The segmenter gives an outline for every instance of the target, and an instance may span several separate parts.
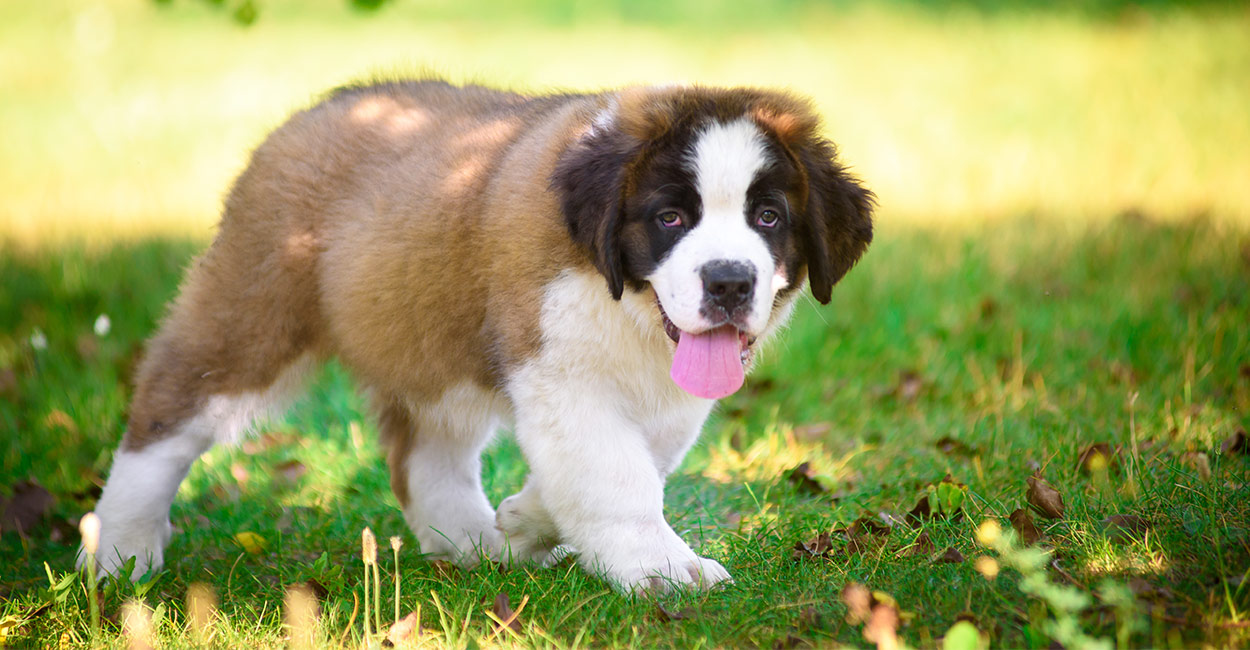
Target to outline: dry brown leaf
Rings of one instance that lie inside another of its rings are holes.
[[[18,384],[16,372],[11,368],[0,368],[0,396],[7,397],[16,397]]]
[[[917,537],[914,542],[901,550],[901,555],[905,557],[928,556],[934,552],[935,546],[926,532],[921,532]]]
[[[1247,432],[1243,429],[1239,429],[1221,444],[1221,453],[1225,454],[1236,453],[1246,455],[1250,450],[1250,442],[1247,438]]]
[[[1022,542],[1027,545],[1031,545],[1037,542],[1041,537],[1041,533],[1034,523],[1029,510],[1022,508],[1012,512],[1009,516],[1012,527],[1019,536]]]
[[[1049,519],[1062,519],[1065,509],[1062,495],[1044,479],[1038,476],[1030,476],[1027,480],[1027,487],[1026,498],[1029,505],[1042,516]]]
[[[941,564],[948,563],[962,563],[967,560],[963,554],[953,547],[949,547],[933,558],[933,563]]]
[[[832,547],[831,536],[827,533],[821,533],[815,537],[805,541],[800,541],[795,544],[792,553],[792,558],[798,560],[810,558],[819,558],[828,557]]]
[[[667,622],[683,620],[691,618],[695,615],[694,610],[690,607],[686,607],[674,612],[667,609],[657,601],[655,603],[657,614],[662,622]]]
[[[1150,530],[1151,526],[1149,521],[1137,515],[1125,514],[1116,514],[1102,520],[1102,525],[1109,538],[1115,541],[1124,541],[1130,538],[1139,537]]]
[[[295,482],[307,472],[307,467],[301,462],[297,460],[288,460],[277,465],[274,469],[277,475],[289,482]]]
[[[907,370],[899,373],[898,382],[894,390],[894,394],[900,399],[906,402],[913,402],[918,398],[924,387],[923,381],[920,375],[914,370]]]
[[[40,520],[44,518],[54,505],[57,500],[35,480],[26,480],[13,485],[13,495],[8,498],[0,498],[0,532],[14,531],[24,536],[37,525]]]
[[[497,630],[506,627],[519,634],[522,630],[522,625],[519,619],[518,612],[512,609],[509,598],[505,593],[501,592],[496,597],[493,604],[492,610],[502,624],[496,623]]]
[[[419,638],[421,633],[420,624],[417,612],[413,611],[391,625],[387,633],[383,646],[388,647],[402,646],[415,638]]]
[[[455,565],[445,560],[432,560],[429,563],[440,578],[449,579],[457,577],[459,570]]]
[[[926,521],[932,519],[932,512],[927,495],[921,497],[919,501],[916,505],[907,515],[907,522],[914,528],[921,526]]]
[[[969,457],[979,454],[976,450],[963,442],[949,436],[944,436],[935,442],[935,446],[938,451],[948,456],[955,455]]]
[[[828,491],[826,487],[816,480],[809,462],[804,462],[785,473],[786,480],[796,487],[800,493],[811,495],[818,495]]]
[[[1118,450],[1112,448],[1108,442],[1099,442],[1090,445],[1081,452],[1078,458],[1078,470],[1086,476],[1118,470]]]

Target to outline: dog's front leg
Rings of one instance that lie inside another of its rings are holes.
[[[663,518],[663,478],[643,428],[620,413],[610,391],[597,391],[581,385],[576,395],[567,390],[547,390],[547,381],[513,388],[517,406],[516,434],[532,472],[526,489],[537,488],[541,504],[558,530],[560,541],[579,550],[581,564],[591,572],[600,573],[625,591],[663,591],[678,585],[710,586],[729,579],[729,574],[718,562],[698,556],[673,530]]]

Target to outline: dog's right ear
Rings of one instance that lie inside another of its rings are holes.
[[[570,146],[559,158],[550,179],[549,187],[557,194],[566,223],[573,240],[589,249],[597,268],[605,276],[613,298],[619,300],[624,290],[624,264],[619,242],[623,220],[625,185],[630,164],[637,156],[636,142],[614,125],[598,125]]]

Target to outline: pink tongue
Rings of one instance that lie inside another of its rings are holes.
[[[677,385],[694,396],[710,399],[718,399],[736,392],[744,383],[744,371],[741,359],[741,345],[738,331],[733,325],[727,325],[699,334],[681,332],[672,364],[670,376]]]

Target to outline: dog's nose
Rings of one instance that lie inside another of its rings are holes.
[[[706,264],[699,270],[703,282],[705,297],[713,304],[723,309],[729,314],[751,299],[755,283],[755,274],[752,265],[746,263],[726,260],[717,260]]]

